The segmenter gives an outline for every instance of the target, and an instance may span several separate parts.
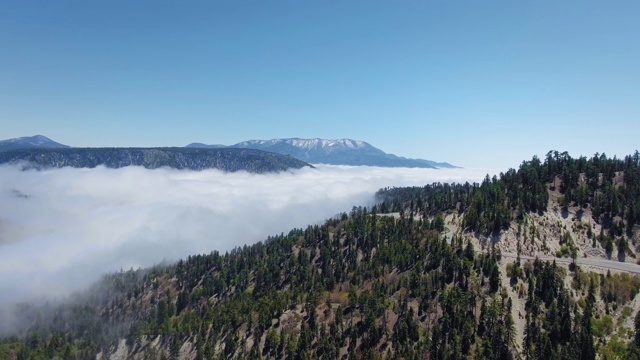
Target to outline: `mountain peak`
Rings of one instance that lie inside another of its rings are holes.
[[[0,141],[0,151],[4,151],[11,150],[29,148],[68,148],[69,146],[58,143],[43,135],[34,135],[34,136],[14,138]]]
[[[426,168],[455,167],[446,163],[438,163],[428,160],[403,158],[392,154],[388,154],[364,141],[343,138],[339,139],[305,138],[294,137],[265,140],[255,139],[241,142],[229,147],[236,148],[242,148],[262,150],[282,154],[290,155],[301,160],[311,163],[322,164],[364,166],[397,167],[413,167]],[[194,143],[187,147],[212,147],[214,146]]]
[[[366,142],[346,138],[338,139],[329,139],[313,138],[305,139],[296,137],[294,138],[288,138],[265,140],[250,140],[236,144],[234,147],[242,147],[250,145],[267,145],[272,146],[280,144],[287,144],[294,147],[303,149],[322,148],[327,148],[331,147],[336,148],[340,147],[353,149],[369,147],[374,148]]]

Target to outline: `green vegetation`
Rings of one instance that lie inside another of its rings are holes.
[[[542,212],[547,210],[548,190],[558,190],[562,193],[565,206],[591,206],[593,210],[594,220],[608,229],[611,237],[621,237],[625,229],[629,232],[633,225],[640,222],[640,155],[637,151],[623,159],[607,158],[605,154],[596,154],[590,159],[583,157],[576,159],[572,158],[565,152],[549,151],[543,164],[536,156],[530,161],[523,162],[517,171],[513,169],[492,178],[486,177],[481,184],[443,184],[437,183],[422,187],[382,189],[378,194],[382,202],[381,211],[400,211],[408,208],[418,213],[432,215],[444,211],[455,211],[465,213],[464,224],[469,230],[487,234],[500,231],[508,226],[513,218],[520,219],[528,212]],[[624,183],[615,183],[618,178],[622,179]]]
[[[506,264],[510,284],[503,284],[500,271],[501,253],[489,245],[487,252],[476,252],[471,242],[456,234],[445,233],[445,214],[456,213],[467,231],[489,234],[501,231],[515,220],[525,222],[528,212],[545,212],[550,191],[563,191],[566,206],[599,206],[594,220],[607,230],[607,237],[618,239],[640,219],[640,181],[630,185],[626,180],[638,175],[638,155],[619,160],[598,156],[576,159],[551,151],[543,164],[536,158],[498,177],[486,178],[482,184],[435,184],[422,187],[384,189],[379,192],[380,204],[370,209],[358,207],[320,225],[299,229],[223,254],[194,255],[169,266],[107,275],[87,296],[54,307],[23,307],[19,314],[29,326],[1,342],[0,356],[33,359],[46,358],[95,359],[97,353],[112,354],[122,338],[129,351],[148,358],[174,358],[187,350],[197,359],[235,358],[344,359],[424,358],[437,359],[510,359],[518,356],[529,359],[595,359],[597,353],[603,358],[631,358],[640,352],[640,315],[634,315],[625,307],[640,289],[640,279],[626,274],[599,276],[574,266],[571,273],[552,262],[515,260]],[[635,316],[635,339],[617,330],[612,312],[618,307],[625,317]],[[524,312],[515,308],[508,286],[515,289],[524,303]],[[525,324],[522,342],[517,338],[514,314]],[[570,251],[576,247],[569,234],[563,231],[562,244]],[[624,187],[612,182],[624,170]],[[602,200],[607,191],[616,193],[615,199]],[[402,213],[399,219],[382,214],[394,211]],[[570,288],[565,287],[565,276],[573,276]],[[538,229],[531,227],[533,237]]]

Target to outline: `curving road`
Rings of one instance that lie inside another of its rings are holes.
[[[601,259],[587,258],[578,258],[575,262],[579,265],[583,265],[615,270],[625,271],[640,274],[640,265],[632,263]],[[538,259],[545,261],[556,261],[556,263],[562,263],[569,264],[574,260],[567,258],[560,258],[545,256],[539,256]],[[502,256],[508,258],[516,258],[518,254],[506,253],[502,253]],[[520,259],[533,260],[536,258],[531,256],[521,255]]]

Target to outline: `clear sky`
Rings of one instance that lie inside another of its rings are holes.
[[[521,161],[554,149],[590,156],[597,152],[623,156],[640,147],[640,1],[490,1],[202,1],[36,1],[0,1],[0,139],[39,134],[73,146],[182,146],[192,142],[230,144],[249,139],[292,137],[350,138],[362,140],[395,155],[450,162],[461,166],[516,167]]]

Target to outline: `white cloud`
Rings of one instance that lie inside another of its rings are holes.
[[[196,172],[166,169],[148,170],[139,167],[82,169],[67,168],[42,171],[22,171],[10,166],[0,167],[0,305],[31,297],[63,295],[88,285],[106,271],[151,266],[165,259],[171,261],[193,254],[229,250],[238,245],[250,244],[290,229],[316,223],[358,205],[372,205],[374,191],[387,186],[424,185],[435,181],[448,182],[480,181],[488,171],[461,169],[443,170],[333,166],[320,165],[315,169],[305,169],[275,174],[257,175],[244,172],[228,173],[213,170]]]

